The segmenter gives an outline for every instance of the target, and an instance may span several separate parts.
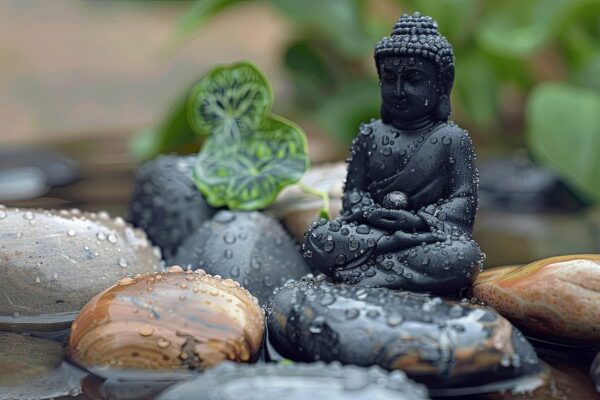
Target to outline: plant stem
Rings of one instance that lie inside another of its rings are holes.
[[[330,219],[329,210],[330,205],[330,201],[329,196],[327,192],[318,190],[314,188],[308,186],[301,182],[298,185],[299,189],[306,193],[319,197],[323,200],[323,206],[319,213],[320,217],[323,218]]]

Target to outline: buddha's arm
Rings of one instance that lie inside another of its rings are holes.
[[[474,222],[478,199],[478,174],[475,164],[475,157],[473,144],[467,133],[461,129],[453,138],[447,162],[452,167],[449,173],[450,187],[450,195],[440,202],[430,205],[417,214],[426,221],[430,227],[438,229],[445,226],[457,227],[463,231],[471,234]]]
[[[364,210],[375,205],[375,204],[367,190],[369,182],[368,167],[368,154],[369,136],[364,134],[366,129],[372,129],[367,126],[363,126],[357,137],[353,140],[351,148],[351,154],[347,161],[348,163],[348,171],[342,199],[342,203],[344,212],[344,218],[348,220],[357,220],[361,219]]]

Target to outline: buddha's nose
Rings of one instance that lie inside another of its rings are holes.
[[[405,82],[402,78],[401,76],[398,76],[396,83],[395,91],[396,95],[404,95],[405,93]]]

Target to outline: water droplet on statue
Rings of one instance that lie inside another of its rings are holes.
[[[309,332],[313,333],[314,334],[318,334],[322,332],[325,324],[325,318],[321,316],[317,316],[311,323],[309,326]]]

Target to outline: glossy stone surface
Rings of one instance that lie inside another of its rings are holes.
[[[53,331],[67,328],[77,313],[94,295],[112,285],[124,275],[153,272],[161,269],[160,251],[152,247],[143,231],[135,229],[120,218],[113,219],[106,212],[90,213],[79,211],[0,208],[0,293],[3,299],[0,303],[0,330],[13,330]]]
[[[136,226],[145,230],[150,240],[161,249],[167,262],[171,263],[171,259],[179,245],[197,228],[214,214],[215,210],[207,204],[192,180],[192,172],[196,156],[161,156],[156,159],[142,165],[136,173],[134,187],[129,206],[128,219]]]
[[[450,121],[450,94],[454,79],[454,61],[452,47],[437,29],[437,23],[430,18],[416,14],[403,16],[395,23],[391,36],[383,38],[375,47],[375,60],[379,78],[382,103],[381,118],[362,125],[352,144],[344,193],[342,217],[334,220],[315,222],[307,232],[303,248],[305,258],[312,267],[332,277],[334,281],[374,287],[383,287],[441,294],[457,294],[470,286],[479,273],[484,257],[475,241],[471,238],[478,202],[478,175],[473,144],[467,132]]]
[[[265,213],[255,212],[233,212],[224,210],[218,212],[212,219],[201,226],[182,245],[174,259],[174,263],[183,267],[192,269],[201,268],[212,274],[217,274],[225,278],[230,278],[239,282],[264,304],[271,295],[275,288],[282,285],[289,279],[297,279],[311,271],[299,252],[298,247],[281,226],[276,219]]]
[[[600,255],[571,255],[545,259],[523,266],[493,268],[482,273],[473,288],[473,295],[495,309],[512,322],[533,335],[558,337],[583,342],[600,343],[600,337],[600,267]]]
[[[374,367],[367,369],[354,366],[343,366],[338,363],[329,364],[316,363],[312,364],[296,364],[290,365],[272,364],[248,366],[223,365],[206,373],[194,380],[174,386],[159,396],[157,400],[196,400],[201,392],[204,400],[278,400],[284,398],[290,400],[304,400],[310,398],[336,400],[381,400],[385,399],[406,400],[415,400],[428,399],[426,388],[411,381],[400,371],[395,371],[389,374],[380,368]]]
[[[590,371],[591,378],[592,378],[595,385],[597,391],[600,392],[600,352],[594,359]]]
[[[84,375],[63,363],[65,352],[62,345],[58,342],[10,333],[0,333],[0,400],[35,399],[50,398],[59,396],[76,395],[80,392],[80,381]]]
[[[135,369],[158,370],[191,369],[203,370],[228,359],[240,362],[249,362],[256,359],[261,344],[264,331],[264,316],[257,300],[236,282],[207,274],[201,270],[184,272],[180,267],[171,267],[167,273],[158,273],[121,279],[118,284],[95,296],[82,310],[73,324],[69,344],[69,356],[77,364],[87,368],[108,367],[114,369]]]
[[[279,195],[274,203],[269,207],[268,211],[281,221],[288,232],[300,243],[304,240],[304,233],[309,229],[312,222],[319,219],[320,210],[324,207],[321,197],[305,193],[296,184],[285,188]],[[347,172],[343,162],[312,165],[302,178],[301,183],[310,188],[327,193],[329,197],[329,213],[332,218],[338,217],[342,208],[343,182]]]
[[[337,361],[364,366],[377,365],[389,370],[402,369],[410,377],[431,386],[455,386],[501,380],[538,372],[540,368],[533,348],[509,322],[489,308],[447,301],[440,298],[408,292],[392,291],[382,288],[365,288],[347,285],[335,285],[323,280],[306,279],[300,282],[292,282],[278,290],[267,306],[267,321],[270,344],[284,357],[299,361]]]

